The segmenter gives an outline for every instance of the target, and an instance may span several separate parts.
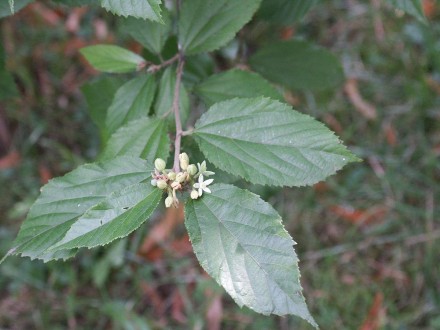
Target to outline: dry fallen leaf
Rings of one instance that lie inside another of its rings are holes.
[[[398,137],[397,136],[397,132],[391,122],[385,122],[383,125],[383,129],[387,143],[391,146],[396,146],[397,144]]]
[[[223,310],[222,295],[217,293],[213,293],[212,291],[209,291],[205,293],[208,296],[213,296],[212,300],[211,300],[208,309],[207,307],[206,315],[207,329],[210,330],[220,330],[221,328],[221,321],[223,317]]]
[[[150,285],[145,281],[144,281],[140,283],[140,287],[147,300],[154,310],[154,313],[160,318],[166,319],[165,315],[166,309],[166,304],[164,300],[156,288]]]
[[[21,161],[21,159],[20,155],[17,151],[13,150],[3,157],[0,158],[0,169],[6,169],[13,168],[19,165]]]
[[[289,40],[293,38],[295,34],[295,29],[292,27],[284,27],[283,29],[282,27],[280,34],[280,38],[283,40]]]
[[[343,219],[354,224],[361,225],[367,225],[383,221],[388,210],[388,207],[384,205],[380,205],[374,206],[364,210],[356,209],[349,206],[334,205],[330,207],[330,211],[337,215]]]
[[[433,18],[436,15],[437,11],[438,5],[436,2],[436,0],[423,0],[422,5],[423,5],[423,9],[425,16],[429,19]]]
[[[359,91],[358,85],[358,81],[353,78],[347,79],[344,89],[350,101],[359,113],[363,115],[366,118],[372,120],[376,119],[377,115],[375,107],[363,99],[363,98]]]
[[[343,129],[342,125],[337,119],[334,115],[327,113],[325,114],[324,115],[324,121],[333,131],[339,135],[341,135],[343,131]]]
[[[173,319],[180,323],[185,324],[187,323],[187,318],[184,313],[184,301],[178,289],[175,289],[173,293],[171,300],[172,300],[171,311],[171,315]]]
[[[53,26],[57,26],[60,22],[62,18],[60,14],[59,13],[40,2],[37,2],[30,4],[29,7],[32,11],[42,18],[44,22],[48,25]]]
[[[370,309],[366,319],[360,327],[359,330],[377,330],[381,329],[385,315],[386,310],[382,303],[384,298],[382,293],[378,292],[375,296],[373,303]]]
[[[47,183],[53,176],[50,170],[46,165],[42,164],[40,164],[38,168],[39,171],[40,181],[43,185]]]
[[[170,236],[171,232],[175,229],[177,225],[183,223],[184,218],[183,209],[183,205],[180,205],[179,208],[168,208],[162,219],[157,222],[149,232],[148,236],[146,237],[139,250],[139,254],[144,255],[148,254],[154,247],[163,242]]]

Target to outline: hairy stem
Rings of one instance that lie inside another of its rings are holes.
[[[183,53],[179,52],[178,57],[178,63],[176,75],[176,81],[174,93],[173,104],[173,109],[175,120],[176,131],[175,144],[175,149],[173,170],[177,173],[180,172],[179,158],[181,146],[181,138],[183,134],[182,125],[180,115],[180,111],[179,107],[180,103],[180,97],[181,83],[183,71],[184,64],[185,62],[184,58]]]

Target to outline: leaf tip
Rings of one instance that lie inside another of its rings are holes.
[[[348,156],[343,158],[347,163],[357,163],[365,161],[363,159],[359,157],[355,154],[351,152],[350,151]]]

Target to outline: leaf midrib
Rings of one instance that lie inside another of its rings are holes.
[[[128,212],[133,212],[134,209],[142,203],[146,201],[152,194],[156,193],[153,188],[148,195],[136,204],[111,220],[107,222],[101,226],[97,227],[86,233],[80,236],[66,242],[58,246],[54,245],[53,252],[59,251],[68,250],[75,248],[81,248],[85,247],[92,248],[102,245],[101,244],[93,245],[92,246],[84,245],[73,247],[68,247],[64,249],[60,248],[82,238],[87,235],[92,235],[93,232],[106,229],[103,227],[108,227],[121,217],[125,217]],[[86,212],[82,213],[84,215],[99,204],[99,203],[88,209]],[[135,217],[137,218],[141,215],[139,210]],[[61,242],[67,234],[67,231],[63,238],[58,242]],[[78,221],[83,217],[82,216],[75,220]],[[112,241],[117,239],[122,237],[115,237]],[[73,223],[71,227],[75,224]],[[69,228],[68,232],[71,229]]]
[[[264,142],[260,142],[250,141],[243,138],[233,137],[231,137],[214,133],[210,132],[205,132],[197,131],[197,128],[194,134],[199,136],[206,135],[214,136],[219,138],[233,140],[239,142],[243,142],[253,144],[257,144],[261,146],[270,147],[290,148],[294,149],[303,150],[313,150],[311,151],[326,153],[332,155],[340,155],[340,154],[328,151],[321,149],[318,147],[314,147],[291,145],[283,145],[272,143]],[[341,146],[340,142],[339,144],[338,142],[337,146]]]
[[[203,203],[208,211],[214,216],[214,218],[218,220],[218,223],[221,223],[226,231],[230,233],[230,234],[237,242],[250,257],[258,266],[263,272],[265,276],[266,281],[270,280],[271,281],[276,284],[276,285],[288,298],[293,304],[295,303],[280,285],[280,284],[269,276],[269,274],[266,269],[261,266],[261,265],[249,251],[242,244],[239,239],[235,236],[233,232],[231,232],[215,214],[206,203]],[[271,303],[273,304],[274,300],[271,296]],[[244,269],[246,269],[246,273],[248,272],[247,268]]]

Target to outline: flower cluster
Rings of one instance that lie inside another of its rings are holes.
[[[181,172],[176,173],[171,169],[166,169],[166,164],[164,160],[159,158],[154,161],[155,169],[152,175],[151,184],[164,191],[167,192],[168,196],[165,200],[165,205],[167,208],[172,206],[177,207],[179,202],[176,192],[179,191],[191,191],[189,196],[193,199],[198,199],[204,192],[211,193],[210,189],[208,187],[213,181],[213,179],[204,180],[207,177],[215,174],[215,173],[207,170],[206,161],[196,164],[190,164],[188,155],[185,153],[181,153],[179,157]]]

